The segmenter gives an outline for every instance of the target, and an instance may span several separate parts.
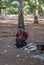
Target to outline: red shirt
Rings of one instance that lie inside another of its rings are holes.
[[[23,40],[27,40],[28,36],[28,33],[23,31],[22,38]],[[19,37],[19,35],[17,31],[16,36],[18,39]]]

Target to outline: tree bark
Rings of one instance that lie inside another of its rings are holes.
[[[35,0],[35,5],[34,16],[34,23],[37,23],[38,25],[38,0]]]
[[[1,8],[0,10],[0,15],[1,13]]]
[[[18,14],[19,12],[18,17],[18,28],[23,28],[24,30],[24,20],[22,7],[22,0],[18,0],[19,4],[18,5],[18,12],[19,10]]]

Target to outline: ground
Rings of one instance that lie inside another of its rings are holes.
[[[22,51],[22,50],[15,47],[15,34],[17,30],[17,28],[18,20],[12,20],[8,19],[10,20],[6,20],[2,19],[4,20],[0,19],[0,65],[44,65],[44,61],[36,58],[33,58],[30,56],[34,55],[34,52],[27,53],[26,51]],[[37,44],[38,41],[44,41],[44,20],[40,20],[39,23],[40,24],[34,24],[33,21],[29,20],[25,20],[25,28],[29,35],[28,41],[29,45],[31,43]],[[10,22],[11,22],[11,23],[10,24]]]

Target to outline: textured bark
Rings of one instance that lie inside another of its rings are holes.
[[[2,13],[2,9],[6,9],[6,7],[4,6],[2,7],[0,7],[0,15]]]
[[[23,28],[24,30],[24,20],[22,7],[22,0],[18,0],[19,4],[18,5],[18,9],[19,13],[18,16],[18,28]]]
[[[0,10],[0,15],[1,13],[1,8]]]
[[[38,0],[35,0],[35,5],[34,16],[34,23],[38,23]]]

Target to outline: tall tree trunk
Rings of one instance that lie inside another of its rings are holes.
[[[34,16],[34,23],[38,23],[38,0],[35,0],[35,5]]]
[[[1,13],[1,8],[0,10],[0,15]]]
[[[1,7],[0,9],[0,15],[1,13]],[[0,7],[1,5],[1,0],[0,1]]]
[[[18,9],[19,13],[18,16],[18,28],[23,28],[24,30],[24,20],[22,7],[22,0],[18,0],[19,4],[18,5]]]

